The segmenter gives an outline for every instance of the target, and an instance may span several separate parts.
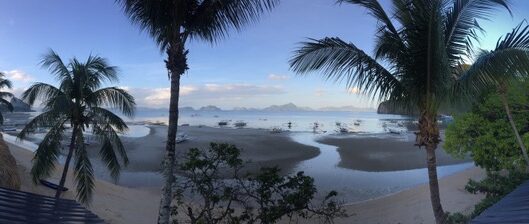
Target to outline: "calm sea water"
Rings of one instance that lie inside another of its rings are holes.
[[[397,127],[398,121],[408,121],[412,119],[411,117],[398,115],[378,114],[375,112],[337,112],[315,111],[285,112],[251,111],[197,111],[193,112],[187,111],[180,112],[179,124],[200,125],[215,127],[219,127],[218,123],[221,121],[228,121],[228,125],[223,127],[234,127],[234,123],[238,121],[243,121],[247,123],[247,128],[260,128],[267,129],[278,128],[298,132],[312,132],[314,129],[314,123],[318,124],[317,131],[330,133],[337,130],[337,123],[353,132],[380,133],[387,131],[385,127],[392,126]],[[139,110],[134,119],[129,121],[158,121],[167,123],[168,119],[168,113],[161,110]]]

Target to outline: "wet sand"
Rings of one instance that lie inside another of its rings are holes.
[[[357,170],[374,172],[385,171],[391,171],[415,169],[426,167],[426,153],[424,148],[421,149],[414,145],[415,137],[411,134],[396,136],[389,136],[386,134],[383,136],[350,137],[338,136],[328,136],[318,139],[318,142],[338,147],[338,151],[340,155],[341,161],[337,164],[340,167]],[[436,152],[438,166],[456,164],[473,161],[470,159],[456,159],[447,154],[442,147],[444,145],[441,143]]]
[[[262,167],[271,167],[278,166],[284,174],[290,172],[295,165],[300,162],[315,157],[320,153],[318,148],[301,144],[293,141],[288,135],[288,133],[272,134],[268,130],[256,129],[238,129],[203,127],[189,126],[191,127],[179,127],[179,133],[186,133],[191,139],[176,146],[177,158],[182,159],[190,148],[195,148],[208,149],[211,142],[235,144],[241,151],[241,158],[245,161],[249,161],[242,173],[255,173]],[[137,138],[125,137],[121,137],[129,158],[129,165],[123,169],[119,184],[126,186],[143,187],[149,188],[154,186],[156,192],[161,184],[161,177],[159,173],[165,152],[165,144],[166,140],[167,126],[152,125],[148,127],[152,130],[147,136]],[[104,165],[98,158],[98,150],[100,146],[96,143],[90,145],[90,155],[94,161],[95,172],[97,176],[109,181],[110,179]]]

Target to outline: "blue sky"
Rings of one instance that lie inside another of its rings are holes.
[[[375,22],[362,8],[346,4],[337,6],[334,0],[283,0],[278,8],[262,17],[260,22],[248,26],[241,32],[234,31],[231,36],[215,45],[202,42],[189,43],[189,70],[182,80],[182,106],[199,106],[214,104],[223,108],[242,107],[263,107],[273,104],[283,104],[291,102],[301,106],[319,107],[336,106],[375,107],[377,103],[354,91],[348,91],[344,85],[324,81],[317,73],[309,76],[297,76],[289,70],[288,61],[299,42],[307,38],[338,37],[354,43],[368,53],[372,50]],[[0,71],[4,71],[15,83],[14,93],[19,93],[36,81],[54,83],[51,75],[38,64],[42,56],[50,48],[59,53],[65,60],[75,56],[83,60],[90,54],[96,54],[109,59],[110,63],[119,67],[121,76],[119,86],[125,87],[135,95],[140,106],[167,107],[169,82],[163,61],[165,55],[160,52],[150,37],[131,24],[113,0],[88,0],[82,1],[60,0],[49,1],[31,0],[0,0]],[[489,21],[481,21],[487,32],[481,44],[482,48],[492,48],[498,38],[508,32],[524,18],[529,18],[529,0],[512,0],[514,17],[510,17],[506,11],[500,12]],[[388,0],[382,0],[383,5],[389,10]]]

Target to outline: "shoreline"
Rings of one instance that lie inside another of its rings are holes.
[[[353,222],[364,223],[393,223],[397,222],[410,223],[402,220],[407,220],[413,223],[421,219],[421,223],[432,223],[429,204],[429,197],[423,193],[428,191],[427,183],[415,186],[382,196],[366,200],[344,204],[344,208],[350,213],[355,213],[356,215],[343,220],[339,219],[336,223],[349,223]],[[148,223],[156,219],[160,191],[153,188],[129,187],[117,185],[100,178],[96,177],[96,190],[94,196],[94,201],[89,209],[110,223]],[[468,178],[477,178],[485,173],[478,168],[469,168],[450,175],[440,178],[441,195],[447,211],[467,211],[483,196],[473,195],[463,190]],[[6,141],[16,159],[23,182],[22,190],[45,195],[53,195],[53,191],[32,184],[29,174],[33,152],[17,142],[13,143]],[[59,164],[51,180],[58,180],[61,169]],[[66,186],[74,190],[72,181],[74,177],[70,176]],[[65,197],[74,198],[71,190]],[[377,207],[382,205],[383,210]],[[137,214],[142,214],[140,219]],[[416,217],[410,220],[410,216]],[[127,204],[124,209],[123,203]],[[382,211],[377,213],[378,209]]]

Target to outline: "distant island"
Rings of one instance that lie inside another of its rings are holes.
[[[16,98],[17,97],[12,97],[10,101],[10,102],[13,107],[13,112],[32,112],[31,106],[20,99]],[[3,105],[0,106],[0,111],[4,112],[8,111],[8,110],[7,106]]]
[[[180,107],[179,110],[183,112],[204,112],[227,111],[255,111],[278,112],[296,112],[319,111],[330,111],[345,112],[349,111],[362,112],[372,112],[376,111],[372,108],[366,108],[351,106],[329,107],[324,107],[316,109],[308,107],[297,106],[293,103],[286,103],[288,104],[277,105],[273,105],[266,107],[262,108],[240,107],[235,107],[231,109],[223,109],[217,106],[213,105],[209,105],[203,106],[197,109],[188,106],[184,107]],[[141,107],[137,110],[143,110],[167,112],[169,110],[166,108],[151,108]]]

